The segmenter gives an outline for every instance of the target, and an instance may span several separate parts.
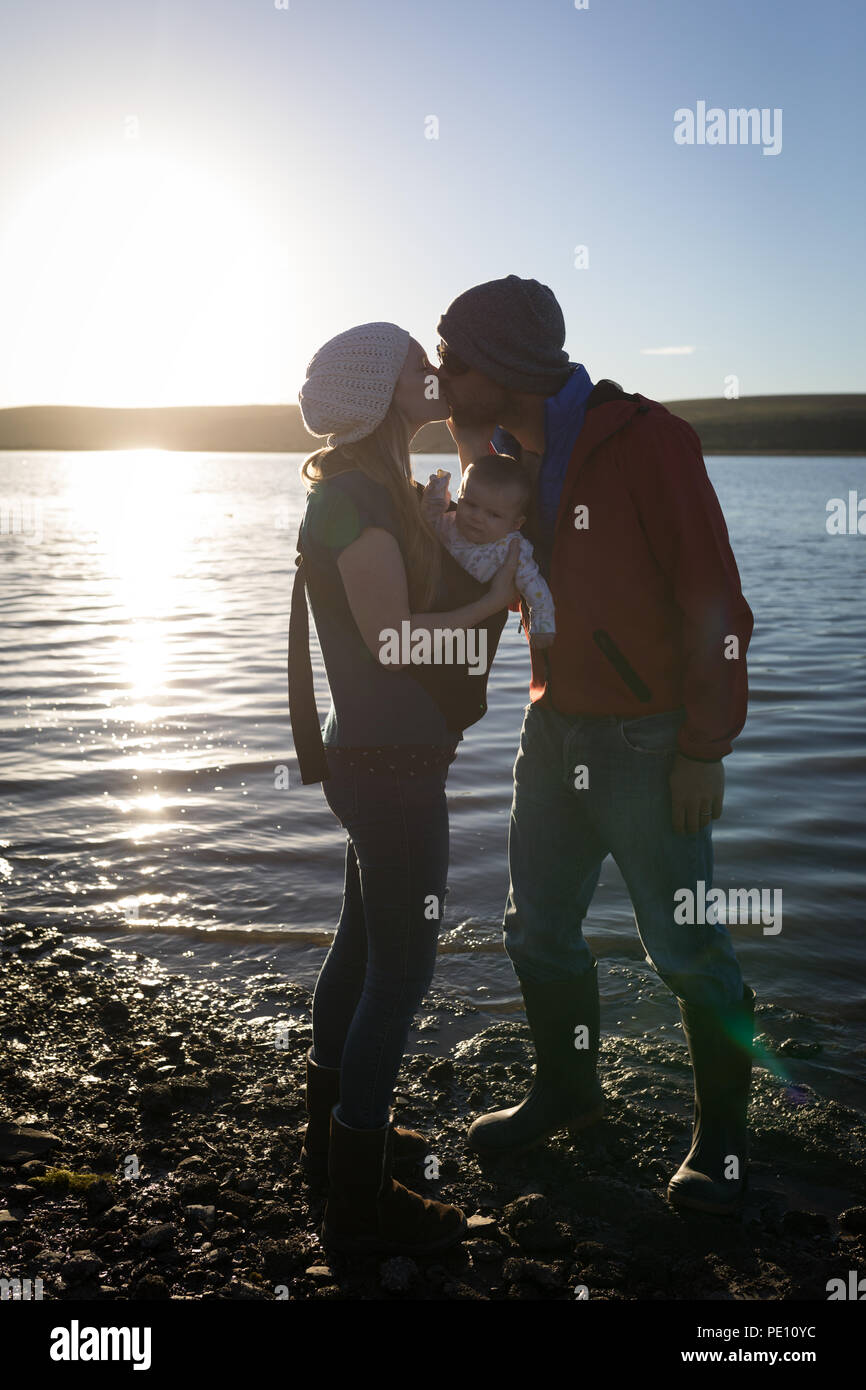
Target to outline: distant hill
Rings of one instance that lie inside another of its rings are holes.
[[[0,409],[0,450],[28,451],[151,448],[174,450],[239,452],[310,452],[322,443],[306,433],[297,404],[129,408],[33,406]],[[701,438],[705,454],[866,454],[866,394],[744,397],[734,402],[716,398],[666,402],[670,410],[690,423]],[[443,422],[436,422],[422,429],[413,442],[413,452],[454,452],[453,440]]]
[[[147,448],[200,451],[253,452],[291,452],[309,450],[317,446],[302,424],[298,405],[254,405],[162,407],[158,408],[109,408],[48,405],[0,409],[0,450],[89,450]]]
[[[806,395],[744,397],[736,401],[705,399],[665,402],[670,411],[688,421],[700,436],[705,454],[712,454],[866,454],[866,394]]]

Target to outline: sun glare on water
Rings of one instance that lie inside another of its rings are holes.
[[[103,570],[104,617],[116,639],[110,654],[112,678],[117,680],[116,712],[138,724],[147,723],[157,716],[170,673],[169,626],[185,608],[196,605],[198,584],[194,577],[195,549],[209,525],[209,511],[191,487],[191,471],[196,467],[190,456],[157,450],[132,450],[68,456],[68,501],[71,511],[70,522],[89,543]]]

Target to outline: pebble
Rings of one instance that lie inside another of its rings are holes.
[[[62,1265],[60,1271],[65,1281],[69,1284],[80,1283],[98,1273],[103,1266],[103,1260],[93,1252],[89,1250],[83,1250],[76,1253],[72,1258]]]
[[[173,1245],[177,1229],[173,1223],[162,1223],[150,1227],[140,1236],[140,1243],[143,1249],[150,1251],[157,1251],[167,1249]]]
[[[138,1094],[137,1100],[141,1109],[154,1115],[160,1114],[167,1115],[175,1108],[171,1089],[166,1082],[143,1085]]]
[[[74,953],[66,949],[59,949],[52,954],[52,963],[62,969],[77,969],[80,965],[84,964],[84,957]]]
[[[473,1261],[490,1262],[502,1260],[504,1253],[502,1248],[496,1241],[479,1239],[464,1242],[463,1248],[471,1255]]]
[[[797,1210],[787,1210],[782,1217],[782,1227],[786,1235],[801,1236],[806,1237],[819,1234],[826,1234],[829,1230],[829,1223],[824,1215],[812,1212]]]
[[[450,1086],[454,1078],[454,1066],[450,1058],[445,1057],[434,1061],[427,1067],[426,1080],[429,1085],[436,1085],[443,1088]]]
[[[216,1207],[212,1205],[189,1205],[184,1208],[184,1214],[189,1225],[209,1234],[213,1232],[216,1226]]]
[[[146,1273],[134,1285],[131,1292],[131,1298],[137,1300],[146,1300],[169,1299],[171,1295],[169,1288],[164,1279],[155,1273]]]
[[[858,1205],[844,1210],[840,1213],[838,1220],[840,1227],[849,1232],[861,1234],[866,1233],[866,1206]]]
[[[549,1218],[517,1223],[513,1230],[514,1237],[522,1249],[528,1251],[555,1250],[564,1248],[570,1244],[568,1233]]]
[[[60,1138],[55,1134],[29,1126],[3,1121],[0,1125],[0,1161],[13,1166],[21,1165],[61,1143]]]
[[[789,1038],[777,1046],[777,1052],[788,1055],[805,1058],[816,1056],[822,1052],[821,1043]]]
[[[20,1165],[20,1175],[27,1180],[35,1176],[43,1176],[47,1170],[47,1166],[44,1162],[34,1159],[25,1162]]]
[[[130,1011],[128,1005],[119,998],[115,997],[105,1001],[99,1010],[99,1017],[104,1027],[111,1029],[124,1027],[128,1025],[130,1018]]]
[[[7,1196],[13,1201],[13,1205],[28,1205],[39,1197],[38,1191],[25,1183],[26,1184],[16,1184],[10,1187],[7,1191]]]
[[[561,1287],[565,1281],[563,1272],[535,1261],[514,1258],[510,1258],[505,1261],[502,1272],[504,1278],[510,1282],[528,1281],[540,1288],[551,1290]]]
[[[467,1219],[467,1227],[473,1234],[480,1235],[496,1230],[498,1223],[494,1218],[478,1214],[474,1214]]]
[[[99,1225],[113,1229],[126,1224],[129,1219],[129,1211],[125,1206],[119,1205],[111,1207],[101,1215]]]
[[[85,1195],[86,1208],[89,1215],[95,1215],[107,1211],[114,1206],[114,1193],[108,1183],[104,1180],[99,1180],[88,1188]]]
[[[527,1220],[531,1218],[536,1219],[546,1217],[549,1213],[550,1208],[548,1200],[542,1193],[530,1193],[522,1196],[505,1206],[502,1215],[503,1223],[510,1226]]]

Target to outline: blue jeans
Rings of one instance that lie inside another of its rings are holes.
[[[744,981],[725,925],[680,925],[674,921],[675,892],[703,880],[708,893],[712,885],[713,860],[711,823],[695,834],[678,834],[672,829],[669,778],[675,754],[677,730],[685,717],[684,709],[633,719],[564,716],[535,702],[527,707],[514,772],[514,794],[509,832],[510,891],[504,919],[505,948],[519,977],[543,983],[579,976],[592,964],[593,957],[581,931],[606,855],[613,855],[628,889],[647,962],[674,993],[693,1004],[717,1007],[741,1000]],[[575,788],[581,766],[588,770],[588,786]]]
[[[413,1017],[432,981],[446,888],[449,853],[449,825],[445,789],[448,765],[411,776],[398,772],[371,772],[366,768],[336,770],[322,785],[328,804],[347,832],[344,897],[337,931],[317,981],[312,1002],[313,1060],[322,1066],[341,1069],[338,1120],[355,1128],[379,1128],[388,1123],[390,1103]]]

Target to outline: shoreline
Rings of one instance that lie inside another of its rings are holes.
[[[826,1299],[826,1283],[862,1263],[866,1238],[866,1185],[862,1166],[864,1115],[801,1086],[785,1092],[771,1072],[757,1062],[753,1072],[750,1185],[741,1215],[724,1218],[674,1212],[665,1199],[665,1184],[689,1147],[692,1075],[682,1035],[639,1039],[603,1035],[599,1072],[607,1097],[605,1119],[575,1142],[562,1135],[522,1158],[481,1165],[463,1142],[470,1118],[522,1096],[531,1078],[532,1054],[524,1021],[489,1025],[442,1055],[406,1054],[395,1092],[395,1120],[427,1133],[440,1164],[439,1181],[398,1173],[414,1189],[460,1205],[472,1223],[468,1241],[435,1258],[329,1256],[318,1241],[325,1194],[301,1180],[295,1166],[306,1121],[303,1092],[311,992],[281,977],[258,977],[240,994],[162,971],[140,953],[111,949],[93,938],[13,925],[5,930],[0,965],[0,1031],[6,1044],[0,1072],[0,1278],[42,1279],[45,1300],[234,1299],[574,1299],[578,1284],[600,1300]],[[455,1005],[434,991],[424,1003],[422,1026],[434,1030]],[[68,1175],[50,1182],[52,1168]]]
[[[91,446],[73,445],[68,447],[26,446],[0,445],[0,455],[47,454],[64,456],[71,453],[138,452],[143,448],[151,448],[157,452],[175,452],[189,454],[247,457],[251,455],[274,456],[306,455],[313,449],[286,449],[279,447],[259,447],[252,449],[177,448],[161,444],[146,446],[136,444],[120,445],[106,444]],[[803,449],[789,448],[766,448],[741,446],[726,448],[703,448],[703,458],[736,457],[846,458],[866,458],[866,448],[853,450],[828,448]],[[445,447],[426,447],[421,449],[410,448],[411,456],[440,455],[457,459],[456,450]]]
[[[258,453],[312,453],[324,442],[306,431],[297,403],[238,403],[214,406],[187,405],[142,407],[50,405],[42,404],[0,407],[0,450],[21,452],[144,449],[160,449],[195,452],[227,452]],[[866,454],[866,392],[772,394],[768,395],[682,398],[658,402],[697,431],[704,455],[745,454],[840,455],[857,457]],[[425,424],[415,437],[413,453],[455,454],[454,442],[443,420]]]

